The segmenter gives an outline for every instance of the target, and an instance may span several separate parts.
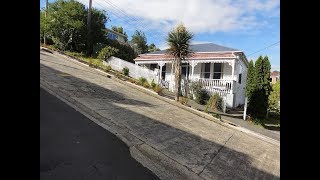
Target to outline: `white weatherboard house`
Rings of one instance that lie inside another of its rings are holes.
[[[186,82],[196,81],[201,83],[206,90],[210,93],[217,92],[224,98],[225,98],[227,107],[232,108],[245,104],[245,90],[247,73],[248,63],[245,54],[241,51],[211,43],[204,44],[198,44],[190,45],[193,55],[182,62],[182,87],[188,87]],[[141,54],[135,59],[135,64],[138,64],[147,67],[152,70],[156,68],[160,70],[159,77],[168,84],[169,91],[174,91],[174,71],[172,61],[173,57],[166,54],[166,50],[162,50],[156,52]]]

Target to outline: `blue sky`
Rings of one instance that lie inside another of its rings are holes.
[[[268,56],[273,70],[280,70],[280,0],[147,0],[92,0],[94,8],[105,10],[107,15],[110,19],[106,24],[107,29],[113,26],[122,26],[130,39],[135,30],[141,30],[146,34],[148,44],[154,43],[158,48],[163,49],[167,47],[165,40],[166,34],[179,23],[183,23],[189,30],[195,34],[193,43],[203,43],[210,42],[244,51],[248,59],[256,60],[259,55]],[[89,0],[76,0],[88,6]],[[40,8],[44,7],[46,0],[40,0]],[[49,0],[49,2],[54,2],[54,0]]]

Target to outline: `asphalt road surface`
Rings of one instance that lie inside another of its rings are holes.
[[[44,90],[40,88],[40,179],[73,180],[80,180],[84,179],[97,180],[103,179],[108,180],[136,179],[140,180],[145,179],[159,179],[149,170],[145,168],[130,156],[129,148],[118,138],[66,104]]]

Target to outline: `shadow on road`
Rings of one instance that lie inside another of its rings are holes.
[[[221,149],[222,145],[215,142],[209,141],[197,135],[181,130],[158,121],[154,119],[135,112],[117,105],[123,103],[138,106],[147,106],[151,107],[152,105],[146,102],[125,98],[123,94],[101,87],[97,85],[73,76],[66,77],[59,77],[66,83],[73,87],[72,90],[61,87],[58,87],[55,91],[59,90],[71,97],[84,98],[97,98],[106,99],[105,103],[109,114],[107,118],[127,126],[132,132],[136,132],[138,137],[156,146],[159,145],[163,146],[163,152],[171,158],[181,160],[181,164],[193,167],[193,170],[197,173],[215,179],[281,179],[279,177],[254,167],[259,165],[252,166],[253,159],[244,153],[225,147]],[[41,71],[50,71],[53,75],[64,73],[41,64],[40,65]],[[263,162],[258,162],[263,166],[268,166]],[[164,116],[163,118],[168,118],[168,116]],[[215,155],[219,152],[219,156]],[[89,87],[86,89],[82,87]]]

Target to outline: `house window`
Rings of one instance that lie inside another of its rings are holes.
[[[153,70],[156,68],[157,68],[158,64],[150,64],[150,69]]]
[[[166,66],[165,64],[162,68],[162,79],[165,79],[166,70]]]
[[[210,69],[211,63],[204,63],[202,67],[201,76],[203,78],[209,79],[210,77]]]
[[[240,72],[238,80],[239,84],[241,84],[241,82],[242,74]]]
[[[222,63],[214,63],[214,66],[213,79],[221,79],[222,73]]]

